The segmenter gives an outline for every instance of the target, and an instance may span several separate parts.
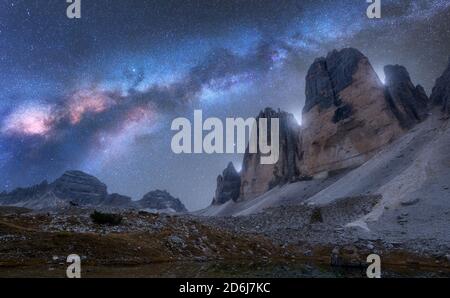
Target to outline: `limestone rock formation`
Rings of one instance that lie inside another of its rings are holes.
[[[0,196],[0,205],[10,205],[8,206],[20,205],[23,201],[35,199],[42,197],[45,193],[49,191],[50,188],[48,183],[46,180],[41,183],[27,188],[18,188],[9,193],[3,192]]]
[[[432,91],[432,95],[431,95],[430,99],[433,105],[440,106],[442,110],[446,115],[446,116],[450,116],[450,58],[449,63],[447,67],[442,76],[437,79],[435,86]]]
[[[95,177],[79,171],[67,171],[59,178],[52,183],[52,188],[55,195],[63,200],[67,200],[79,205],[86,205],[90,204],[94,205],[99,204],[102,200],[106,198],[108,194],[106,185]]]
[[[410,128],[419,122],[423,121],[428,116],[428,104],[429,100],[422,86],[414,86],[411,80],[408,72],[405,67],[398,65],[387,65],[384,69],[386,77],[386,98],[392,111],[404,128]]]
[[[182,212],[187,212],[187,209],[179,199],[172,196],[166,191],[159,190],[155,190],[150,192],[143,196],[143,198],[133,204],[139,209],[154,211]]]
[[[60,178],[49,184],[46,180],[40,184],[26,188],[19,188],[9,193],[4,193],[0,195],[0,205],[4,205],[26,207],[33,209],[44,209],[60,207],[75,206],[92,206],[101,204],[108,197],[106,185],[101,182],[95,177],[79,171],[67,171]]]
[[[240,174],[236,170],[232,162],[230,162],[227,167],[223,172],[221,176],[220,174],[217,179],[217,186],[215,196],[213,200],[213,205],[220,205],[225,203],[231,200],[236,201],[238,198],[240,193],[241,179]]]
[[[259,152],[255,154],[247,152],[244,157],[243,163],[243,167],[241,175],[241,186],[240,195],[238,200],[244,200],[256,197],[266,192],[276,186],[290,182],[298,178],[299,174],[298,166],[299,158],[299,149],[300,143],[299,139],[300,127],[292,114],[281,111],[276,111],[270,108],[267,108],[260,113],[257,119],[262,118],[267,118],[269,123],[271,118],[278,118],[280,127],[279,134],[279,152],[280,154],[278,162],[272,165],[267,165],[261,164],[261,156]],[[270,129],[268,129],[268,140],[270,140]]]
[[[385,89],[366,57],[356,49],[349,48],[339,51],[334,51],[328,54],[326,58],[318,58],[309,69],[306,80],[306,100],[303,112],[303,118],[300,171],[305,175],[312,176],[321,176],[331,172],[360,165],[367,160],[382,147],[396,138],[404,132],[399,122],[391,110],[385,97]]]
[[[135,202],[129,197],[118,194],[108,194],[106,185],[95,177],[80,171],[67,171],[59,178],[49,184],[46,180],[40,184],[26,188],[19,188],[9,193],[5,192],[0,194],[0,205],[7,206],[25,207],[36,210],[53,210],[58,208],[77,207],[102,208],[139,209],[149,209],[157,211],[182,212],[186,212],[187,210],[180,200],[173,197],[167,192],[158,190],[150,192],[139,201]]]

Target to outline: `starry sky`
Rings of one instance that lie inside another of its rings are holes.
[[[351,46],[359,49],[369,58],[380,79],[384,80],[383,65],[400,63],[408,68],[414,83],[423,85],[429,93],[435,80],[443,72],[450,54],[450,1],[446,0],[382,0],[382,18],[377,20],[366,18],[366,0],[136,0],[82,0],[82,19],[72,21],[66,17],[66,0],[0,0],[0,191],[38,183],[45,179],[51,181],[67,170],[78,169],[94,175],[107,184],[110,192],[117,192],[139,199],[150,190],[165,189],[180,199],[190,211],[206,207],[212,200],[218,175],[231,160],[240,168],[243,156],[226,154],[175,155],[171,150],[170,144],[173,134],[169,126],[176,117],[192,118],[194,109],[202,109],[205,117],[251,117],[267,106],[292,112],[301,124],[306,71],[314,59],[332,50]]]

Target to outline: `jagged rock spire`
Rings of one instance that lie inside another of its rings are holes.
[[[405,67],[400,65],[387,65],[384,69],[386,80],[386,98],[392,111],[404,128],[410,128],[419,122],[423,121],[428,116],[428,106],[429,100],[422,86],[418,85],[414,87],[409,74]]]
[[[223,172],[221,176],[220,174],[217,179],[217,186],[215,196],[213,200],[213,205],[220,205],[232,200],[236,201],[239,196],[241,181],[240,175],[235,168],[231,161]]]
[[[431,102],[436,106],[440,106],[443,112],[448,116],[450,115],[450,57],[449,60],[448,65],[444,72],[442,76],[437,79],[430,98]]]

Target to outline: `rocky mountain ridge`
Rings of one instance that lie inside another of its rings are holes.
[[[139,201],[134,201],[129,197],[118,194],[108,194],[107,186],[95,177],[80,171],[67,171],[60,177],[51,183],[44,181],[37,185],[26,188],[18,188],[8,193],[4,192],[0,194],[0,205],[7,206],[24,207],[36,210],[44,210],[71,207],[113,208],[119,209],[139,209],[157,212],[187,212],[187,210],[180,200],[171,196],[167,191],[156,190],[148,193]]]
[[[186,212],[188,211],[184,205],[182,204],[180,200],[170,195],[167,191],[163,190],[156,190],[148,193],[144,195],[142,199],[133,203],[134,208],[150,211],[164,211],[172,213],[179,212]]]
[[[306,77],[306,99],[303,111],[303,124],[299,128],[292,122],[293,116],[288,113],[267,108],[258,117],[280,117],[280,135],[280,161],[272,166],[263,166],[258,163],[258,154],[246,154],[244,158],[239,199],[234,201],[249,201],[287,183],[299,181],[322,179],[359,167],[369,160],[384,148],[407,133],[430,116],[433,106],[440,106],[445,115],[449,116],[450,87],[450,61],[447,69],[437,82],[429,99],[421,85],[414,85],[406,68],[400,65],[388,65],[384,68],[386,83],[381,82],[366,56],[354,48],[347,48],[339,51],[334,50],[325,57],[317,58],[310,68]],[[224,204],[229,200],[222,200],[214,204]]]

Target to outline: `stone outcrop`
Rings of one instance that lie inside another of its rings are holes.
[[[356,49],[349,48],[339,51],[333,51],[325,58],[318,58],[309,69],[306,80],[306,100],[303,112],[303,118],[300,171],[305,175],[312,176],[321,176],[331,172],[360,165],[367,160],[382,147],[401,135],[404,131],[391,109],[385,96],[385,89],[366,57]]]
[[[280,127],[279,134],[279,152],[280,154],[278,162],[272,165],[261,164],[261,153],[251,153],[247,152],[244,157],[241,175],[241,186],[240,195],[238,200],[244,200],[256,197],[266,192],[276,186],[290,182],[298,178],[299,174],[298,168],[299,156],[299,145],[300,147],[299,137],[300,127],[292,114],[280,111],[276,111],[270,108],[267,108],[260,113],[257,119],[262,118],[267,118],[269,123],[271,118],[278,118]],[[268,140],[270,140],[270,129],[268,129]]]
[[[384,69],[386,77],[386,92],[385,94],[390,108],[399,121],[402,127],[408,129],[427,118],[428,114],[428,107],[429,99],[421,85],[414,86],[411,80],[408,72],[405,67],[398,65],[387,65]]]
[[[220,174],[217,179],[217,186],[215,196],[213,200],[213,205],[220,205],[225,203],[231,200],[236,201],[238,198],[240,193],[241,179],[240,174],[236,170],[232,162],[230,162],[227,167],[223,172],[221,176]]]
[[[172,196],[166,191],[159,190],[155,190],[150,192],[143,196],[143,198],[133,204],[139,209],[144,209],[154,211],[159,211],[180,212],[187,212],[186,208],[179,199]]]
[[[450,58],[449,63],[447,67],[442,76],[437,79],[431,95],[430,100],[433,105],[441,107],[442,111],[444,112],[446,116],[450,116]]]

